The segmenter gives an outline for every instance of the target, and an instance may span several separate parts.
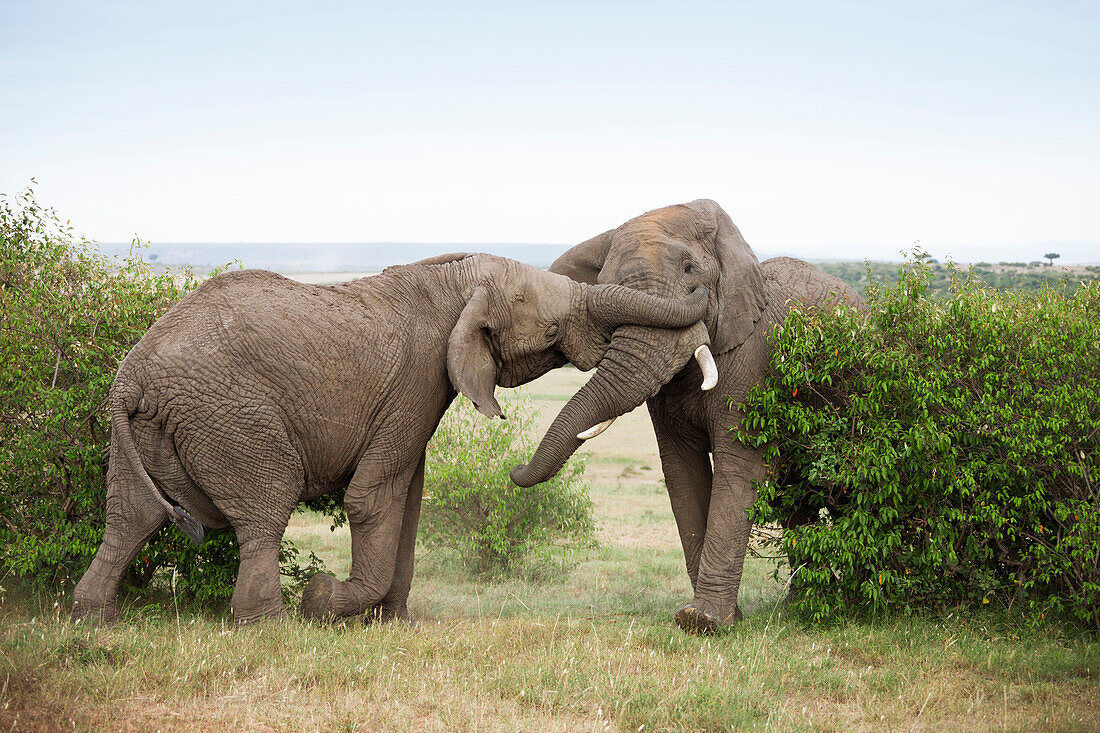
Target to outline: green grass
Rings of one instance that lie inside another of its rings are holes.
[[[0,722],[5,728],[200,729],[395,729],[399,730],[542,729],[695,730],[741,729],[838,730],[914,727],[1027,730],[1088,730],[1100,725],[1100,647],[1095,642],[1051,633],[1019,636],[977,619],[905,619],[811,630],[784,617],[781,606],[758,604],[733,634],[704,640],[674,631],[663,601],[629,589],[635,584],[659,595],[668,560],[639,568],[629,581],[621,579],[613,557],[585,586],[532,587],[522,581],[484,585],[456,582],[454,597],[440,607],[426,602],[418,625],[316,627],[296,621],[236,629],[229,620],[185,609],[177,617],[168,600],[161,609],[129,608],[125,623],[100,632],[66,623],[61,606],[7,602],[0,613],[3,662]]]
[[[536,564],[525,577],[494,581],[468,577],[452,556],[440,551],[421,553],[412,602],[417,626],[345,624],[321,628],[297,620],[235,629],[225,609],[176,608],[170,595],[124,606],[124,622],[100,631],[67,623],[64,599],[7,597],[0,606],[0,730],[76,729],[483,730],[640,730],[851,730],[908,727],[1027,730],[1090,730],[1100,726],[1100,643],[1053,628],[1033,632],[1015,628],[1001,615],[905,619],[811,629],[787,616],[770,563],[749,558],[743,588],[744,622],[727,636],[697,639],[674,629],[671,612],[690,595],[679,547],[604,547],[569,559],[550,574]],[[293,535],[338,568],[346,558],[346,530],[329,533],[322,516],[297,516]],[[651,520],[643,515],[630,520],[639,531]],[[629,492],[621,486],[606,492],[622,498]]]
[[[1100,642],[1052,627],[1029,631],[1001,613],[882,620],[812,628],[788,617],[770,562],[749,557],[740,598],[747,617],[731,634],[713,638],[694,638],[675,629],[671,615],[691,594],[656,456],[649,472],[611,445],[595,458],[617,469],[592,488],[602,546],[592,551],[530,562],[519,577],[503,580],[469,577],[453,556],[442,550],[420,551],[410,607],[418,624],[314,626],[297,620],[236,629],[226,608],[177,607],[170,595],[122,602],[123,622],[99,631],[67,622],[67,598],[21,597],[12,589],[0,597],[0,731],[13,730],[573,730],[872,730],[889,729],[1100,730]],[[288,533],[302,551],[315,551],[337,575],[346,575],[349,557],[347,527],[331,532],[324,516],[308,512],[295,515]],[[642,475],[621,477],[631,467]]]

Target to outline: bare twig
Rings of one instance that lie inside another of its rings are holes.
[[[59,350],[58,352],[52,379],[51,384],[51,390],[55,388],[60,365],[61,361],[61,351]]]

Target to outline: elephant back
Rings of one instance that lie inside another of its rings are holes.
[[[804,260],[790,257],[776,257],[764,261],[761,265],[768,301],[766,320],[771,324],[781,323],[789,310],[796,305],[820,308],[843,302],[862,309],[865,301],[850,285],[832,275],[823,272]]]

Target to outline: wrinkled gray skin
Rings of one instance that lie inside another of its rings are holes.
[[[654,298],[620,286],[590,286],[510,260],[486,255],[452,255],[388,269],[380,275],[330,287],[303,285],[266,271],[239,271],[211,278],[157,321],[121,363],[110,394],[113,424],[109,466],[106,532],[94,561],[74,591],[73,615],[96,623],[114,620],[119,578],[145,542],[170,519],[168,499],[209,528],[232,526],[239,540],[241,560],[231,607],[241,623],[284,615],[278,560],[280,541],[296,503],[343,487],[352,538],[352,569],[346,582],[320,574],[307,585],[301,609],[307,618],[326,619],[373,611],[383,617],[404,617],[413,571],[413,547],[421,503],[425,446],[456,391],[463,393],[488,417],[504,417],[494,397],[494,386],[516,386],[568,361],[591,369],[601,358],[617,325],[628,322],[680,327],[700,319],[708,296],[703,290],[676,301]]]
[[[737,597],[750,530],[746,511],[756,499],[752,483],[765,477],[762,453],[730,440],[726,431],[740,422],[741,412],[726,407],[729,396],[738,405],[764,374],[769,360],[765,334],[772,326],[782,322],[792,303],[818,307],[843,299],[859,305],[863,301],[849,286],[796,258],[774,258],[761,265],[726,213],[711,200],[656,209],[570,249],[550,269],[583,283],[621,284],[663,298],[681,297],[702,284],[710,290],[710,300],[703,324],[677,330],[629,326],[619,327],[594,377],[562,409],[529,462],[512,470],[513,481],[525,486],[551,478],[580,443],[577,433],[647,402],[659,447],[664,474],[694,592],[693,600],[676,613],[677,624],[687,630],[703,634],[735,621],[740,615]],[[701,392],[702,372],[690,355],[697,346],[709,342],[720,376],[715,389]]]

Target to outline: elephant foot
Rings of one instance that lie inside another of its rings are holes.
[[[79,601],[74,601],[71,616],[74,623],[95,627],[103,627],[111,625],[118,620],[117,606],[113,604],[99,606],[83,603]]]
[[[373,592],[352,580],[342,582],[328,574],[317,574],[310,579],[304,588],[300,608],[301,614],[305,619],[322,623],[329,623],[345,618],[349,618],[371,613],[373,609],[383,607],[383,603],[377,599],[383,594]],[[379,614],[381,620],[407,617],[407,611],[395,607],[392,611],[382,608]]]
[[[686,632],[698,635],[706,635],[716,633],[719,627],[717,619],[711,614],[690,604],[689,604],[676,611],[675,618],[677,625]]]
[[[342,583],[334,577],[326,574],[316,574],[308,582],[304,589],[300,607],[302,616],[308,620],[324,623],[333,622],[337,617],[335,610],[335,602]]]
[[[742,614],[740,607],[736,605],[731,612],[725,615],[725,620],[720,620],[719,616],[705,610],[695,603],[689,603],[677,611],[675,618],[677,625],[686,632],[698,635],[707,635],[720,633],[732,627],[734,623],[741,620]]]
[[[411,626],[415,626],[415,622],[410,618],[407,608],[403,606],[399,608],[387,606],[383,604],[380,604],[371,608],[364,617],[364,623],[368,625],[374,624],[387,623],[398,621],[403,621]]]
[[[285,609],[280,605],[278,609],[253,614],[245,615],[235,614],[235,620],[238,626],[247,626],[269,621],[282,621],[286,619],[286,614]]]

